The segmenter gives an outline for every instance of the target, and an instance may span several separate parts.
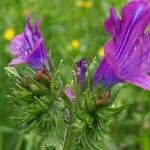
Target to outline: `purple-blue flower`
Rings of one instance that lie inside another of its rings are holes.
[[[76,61],[75,65],[76,64],[75,70],[76,74],[77,82],[79,86],[79,87],[83,87],[85,82],[87,69],[88,65],[88,63],[86,59],[81,59],[77,61]]]
[[[39,19],[35,24],[33,28],[31,24],[30,23],[30,16],[27,16],[26,19],[26,23],[25,28],[23,33],[19,34],[13,38],[10,44],[10,50],[11,54],[15,57],[9,64],[9,66],[12,66],[25,63],[29,65],[32,70],[36,71],[44,69],[50,70],[49,69],[49,64],[48,57],[43,41],[42,37],[39,31],[39,27],[40,23]]]
[[[148,74],[150,71],[150,34],[145,32],[145,31],[148,26],[150,22],[150,6],[147,0],[132,0],[122,9],[121,14],[121,18],[117,17],[114,9],[110,7],[110,14],[109,18],[105,21],[104,26],[106,31],[112,36],[111,40],[107,41],[104,47],[105,52],[105,56],[104,58],[98,67],[93,77],[94,86],[98,84],[101,79],[102,83],[105,88],[106,88],[112,85],[120,82],[124,82],[131,83],[135,85],[145,89],[150,90],[150,77]]]

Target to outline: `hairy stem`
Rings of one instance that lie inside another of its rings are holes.
[[[74,134],[73,128],[70,124],[70,127],[68,128],[65,140],[63,150],[71,150],[72,144],[73,146]]]
[[[63,150],[71,150],[72,148],[73,143],[75,135],[74,128],[72,125],[74,120],[74,116],[72,111],[71,113],[71,116],[70,123],[69,127],[67,131],[64,143]]]

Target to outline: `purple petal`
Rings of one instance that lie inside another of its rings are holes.
[[[139,1],[143,1],[148,2],[148,0],[127,0],[130,2],[135,1],[135,2]]]
[[[116,60],[116,54],[117,56],[116,49],[116,42],[115,44],[114,40],[110,40],[105,44],[104,49],[105,55],[106,57],[105,58],[110,65],[112,66],[115,71],[118,71],[118,64]]]
[[[42,20],[38,20],[35,22],[33,34],[34,36],[34,41],[37,41],[42,38],[40,31],[39,33],[39,28],[41,21]]]
[[[93,81],[94,85],[98,85],[99,81],[102,80],[102,83],[105,88],[106,88],[110,85],[112,85],[118,83],[122,81],[122,79],[118,77],[114,71],[110,66],[106,60],[105,58],[104,58],[99,66],[96,71],[93,77]]]
[[[16,55],[23,54],[24,52],[24,55],[27,55],[25,53],[28,52],[30,49],[30,47],[28,43],[25,38],[24,34],[22,33],[14,37],[14,40],[13,38],[10,44],[10,51],[12,55]]]
[[[99,65],[93,76],[93,83],[94,85],[98,85],[99,83],[99,82],[104,74],[108,67],[108,62],[107,64],[106,59],[103,59],[101,63]]]
[[[139,36],[143,34],[150,21],[150,8],[147,2],[145,1],[134,1],[130,3],[123,8],[121,14],[122,18],[121,22],[121,26],[117,40],[117,46],[116,48],[117,54],[116,58],[119,64],[120,69],[121,68],[127,59],[134,44]]]
[[[116,15],[116,13],[114,9],[112,8],[110,8],[110,15],[108,19],[108,20],[105,21],[104,25],[105,29],[110,35],[115,36],[116,36],[119,29],[120,21],[120,20]]]
[[[148,44],[150,41],[150,37],[148,35],[144,35],[144,36],[137,40],[134,47],[133,46],[133,50],[131,51],[127,61],[125,62],[123,67],[120,70],[120,74],[125,78],[131,77],[134,76],[138,76],[139,73],[143,73],[147,74],[150,70],[150,44]]]
[[[150,35],[143,35],[141,38],[142,50],[143,48],[142,54],[143,56],[141,60],[142,62],[140,65],[140,70],[143,72],[150,72]]]
[[[146,75],[139,75],[139,76],[132,78],[126,80],[126,82],[128,82],[135,85],[140,87],[146,90],[150,90],[150,76]]]
[[[28,16],[26,18],[26,23],[25,27],[24,32],[25,37],[32,49],[34,49],[34,45],[33,34],[33,29],[30,23],[30,18],[32,17]]]
[[[108,33],[112,35],[112,39],[107,42],[104,47],[105,51],[105,58],[99,66],[94,75],[94,83],[96,83],[101,79],[103,80],[102,81],[105,86],[115,84],[119,82],[128,82],[136,85],[141,87],[145,89],[150,89],[149,86],[150,83],[145,82],[149,82],[149,78],[148,74],[150,71],[150,36],[144,34],[144,30],[146,29],[149,24],[150,20],[150,7],[147,0],[133,0],[125,6],[122,10],[121,15],[122,19],[117,23],[116,18],[115,11],[110,11],[110,15],[109,19],[105,22],[105,28]],[[143,82],[142,80],[143,77]]]
[[[150,20],[150,7],[149,7],[147,2],[143,1],[134,2],[136,1],[130,3],[123,8],[122,13],[121,27],[117,37],[116,36],[116,41],[110,41],[106,43],[105,48],[105,53],[107,56],[106,58],[109,63],[114,65],[115,63],[115,67],[117,62],[118,64],[118,70],[119,72],[126,62],[127,58],[129,58],[129,57],[134,46],[137,38],[144,33],[144,31],[148,24]]]
[[[38,45],[37,46],[32,53],[28,56],[27,61],[28,65],[34,70],[40,70],[45,67],[46,67],[47,70],[49,70],[49,67],[48,56],[46,52],[45,48],[42,41],[39,41]]]
[[[26,60],[19,57],[18,58],[14,58],[9,64],[9,66],[12,66],[25,63],[26,61]]]

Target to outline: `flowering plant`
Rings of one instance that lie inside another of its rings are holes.
[[[6,69],[13,85],[13,91],[10,98],[16,105],[17,117],[22,125],[22,132],[33,132],[41,136],[47,149],[65,150],[74,149],[98,149],[104,149],[104,143],[109,131],[109,124],[113,121],[115,116],[123,110],[128,105],[124,104],[120,105],[119,101],[115,101],[117,95],[123,84],[116,84],[122,82],[129,82],[145,89],[150,89],[150,79],[148,74],[150,66],[149,44],[149,34],[144,33],[145,28],[148,26],[150,19],[150,6],[146,0],[133,0],[126,5],[122,10],[121,15],[121,19],[117,17],[113,8],[110,9],[110,16],[104,24],[107,32],[112,35],[112,39],[105,44],[105,55],[98,68],[96,70],[97,62],[95,58],[90,64],[86,59],[82,59],[75,61],[75,66],[73,72],[73,79],[71,83],[66,85],[63,84],[60,73],[63,61],[56,68],[51,58],[48,57],[42,36],[39,30],[39,25],[40,21],[37,21],[33,28],[30,22],[30,16],[27,16],[24,32],[14,37],[10,44],[10,51],[15,57]],[[17,66],[21,64],[27,64],[27,66]]]

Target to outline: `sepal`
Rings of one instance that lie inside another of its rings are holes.
[[[9,99],[14,102],[15,102],[16,106],[16,113],[14,118],[18,121],[22,128],[22,132],[24,133],[28,133],[32,132],[32,133],[40,135],[45,143],[46,146],[49,147],[57,149],[61,149],[63,145],[64,137],[67,126],[65,122],[65,118],[63,111],[65,107],[64,101],[62,99],[60,93],[62,89],[61,90],[60,69],[62,67],[58,66],[60,67],[54,72],[52,72],[52,76],[51,80],[47,80],[45,83],[45,80],[38,80],[35,76],[35,72],[34,72],[28,68],[21,68],[21,69],[10,67],[6,68],[6,70],[10,78],[12,87],[12,92],[10,97],[9,95]]]

